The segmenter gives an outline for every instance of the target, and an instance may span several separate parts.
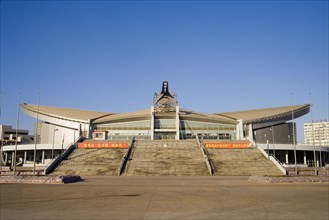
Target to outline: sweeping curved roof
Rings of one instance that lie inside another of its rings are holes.
[[[145,109],[138,111],[125,113],[108,115],[109,116],[102,117],[93,121],[93,123],[99,124],[104,123],[113,122],[117,122],[133,120],[141,120],[150,119],[151,114],[151,110],[149,109]],[[212,122],[223,123],[232,124],[236,124],[236,120],[226,116],[217,115],[213,114],[201,113],[188,110],[181,109],[179,112],[180,117],[184,119],[189,119],[199,121]],[[168,113],[160,113],[162,114],[157,114],[157,117],[162,117],[168,115],[173,117],[176,115],[172,113],[166,114]]]
[[[89,119],[101,117],[112,114],[114,114],[115,113],[105,112],[101,112],[89,110],[81,110],[68,108],[64,108],[51,106],[32,105],[30,104],[24,103],[19,106],[25,111],[33,113],[37,113],[39,107],[39,114],[42,114],[51,117],[64,119],[71,120],[83,121],[88,122]]]
[[[310,111],[310,106],[309,104],[305,104],[303,105],[285,106],[281,107],[267,108],[239,111],[234,112],[214,113],[217,115],[222,115],[230,117],[237,119],[242,119],[244,123],[256,123],[274,120],[291,120],[293,117],[296,118],[300,117],[306,114]]]
[[[150,117],[151,112],[150,109],[146,109],[137,111],[132,112],[122,113],[113,114],[98,118],[94,120],[93,119],[93,123],[97,123],[96,124],[100,123],[115,122],[119,122],[133,120],[142,120],[149,119]]]
[[[292,111],[294,114],[294,118],[304,115],[310,111],[310,104],[305,104],[303,105],[287,106],[281,107],[250,110],[232,112],[216,113],[212,114],[204,113],[200,113],[188,110],[180,109],[180,117],[187,120],[192,120],[214,122],[219,122],[231,124],[236,124],[236,120],[242,119],[244,123],[258,123],[276,120],[292,120]],[[143,110],[125,113],[120,113],[102,112],[87,110],[82,110],[49,106],[39,106],[39,113],[50,117],[59,118],[66,120],[73,120],[86,122],[90,119],[92,119],[94,123],[99,123],[116,122],[134,120],[150,119],[151,109],[145,109]],[[38,106],[24,103],[20,105],[26,112],[35,113],[37,112]]]

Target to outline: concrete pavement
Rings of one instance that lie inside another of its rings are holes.
[[[11,219],[300,219],[312,219],[327,220],[329,217],[328,204],[329,183],[267,184],[260,184],[248,182],[248,177],[86,177],[85,181],[72,184],[55,185],[17,184],[0,184],[0,206],[0,220]]]

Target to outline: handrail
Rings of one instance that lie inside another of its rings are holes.
[[[126,153],[122,159],[120,166],[118,170],[118,175],[120,175],[124,172],[128,159],[129,161],[130,156],[133,146],[135,139],[135,137],[133,137],[129,146]]]
[[[59,155],[54,159],[48,163],[44,170],[44,175],[48,174],[49,173],[54,170],[61,162],[63,160],[76,148],[77,143],[84,139],[84,137],[83,136],[79,136],[74,143],[70,143],[69,145],[61,155]]]
[[[283,163],[282,162],[278,160],[279,159],[275,157],[274,154],[269,154],[271,158],[272,156],[274,160],[275,159],[282,167],[283,165]]]
[[[255,143],[256,146],[266,158],[273,162],[279,169],[282,173],[283,175],[287,175],[287,171],[286,170],[283,166],[281,162],[275,157],[270,154],[262,149],[262,148]]]
[[[269,159],[279,168],[283,175],[287,175],[287,172],[285,168],[283,167],[281,162],[278,162],[277,158],[273,157],[274,156],[269,156]]]
[[[260,147],[256,144],[256,146],[261,152],[264,156],[265,158],[269,159],[269,156],[267,152],[265,151]]]
[[[210,175],[213,175],[214,171],[214,169],[211,164],[211,158],[210,160],[208,154],[200,140],[197,134],[196,137],[196,138],[199,148],[201,151],[203,155],[203,157],[205,161]]]
[[[72,144],[67,148],[65,150],[61,155],[62,159],[68,158],[67,157],[71,152],[71,150],[74,150],[72,149],[77,147],[76,145],[78,144],[75,144],[79,142],[84,138],[81,136],[74,142],[76,143]]]
[[[254,147],[256,147],[257,146],[256,142],[252,139],[253,138],[247,137],[247,140],[251,142]]]

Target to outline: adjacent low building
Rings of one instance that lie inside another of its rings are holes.
[[[6,125],[0,125],[0,140],[2,143],[2,145],[7,145],[16,144],[16,139],[18,144],[27,144],[32,142],[33,140],[33,136],[27,134],[30,132],[28,130],[18,129],[13,129],[12,126]]]

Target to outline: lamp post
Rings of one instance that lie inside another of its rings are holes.
[[[322,167],[322,154],[321,147],[322,145],[321,140],[323,135],[325,138],[325,128],[327,128],[327,127],[325,124],[321,124],[319,128],[322,128],[322,132],[321,129],[319,129],[319,141],[320,149],[319,147],[320,159],[320,167]]]
[[[0,142],[1,140],[0,153],[0,176],[2,172],[3,154],[2,156],[3,152],[3,135],[4,133],[2,129],[1,130],[1,137]],[[2,92],[0,92],[0,124],[2,124],[2,113],[1,115],[2,109]]]
[[[267,139],[267,149],[268,159],[270,159],[269,145],[269,141]]]
[[[269,142],[266,136],[268,135],[264,134],[264,136],[266,140],[267,146],[267,148],[268,160],[270,155],[269,148]]]
[[[61,154],[62,156],[63,150],[64,141],[65,137],[65,134],[63,134],[62,145]]]
[[[33,173],[35,176],[36,166],[36,151],[38,139],[38,129],[39,113],[39,105],[40,97],[40,93],[38,93],[37,109],[36,118],[35,136],[35,143],[34,154],[33,161],[34,159],[33,166]]]
[[[276,158],[275,149],[275,143],[274,132],[274,128],[272,124],[272,137],[273,151],[274,158]]]
[[[310,105],[311,119],[312,135],[312,141],[313,149],[314,159],[315,175],[317,175],[317,165],[316,158],[315,143],[314,127],[313,122],[313,111],[311,111],[311,105],[312,107],[311,100],[311,93],[309,93]]]
[[[16,170],[16,166],[17,152],[18,136],[19,119],[20,105],[20,103],[21,93],[19,93],[18,105],[17,114],[16,128],[16,132],[15,145],[14,158],[11,159],[14,161],[13,167],[13,171],[15,175]]]
[[[52,150],[52,161],[54,158],[54,148],[55,136],[55,132],[59,130],[55,128],[57,127],[54,127],[53,136]]]
[[[286,154],[286,162],[289,166],[290,165],[289,160],[289,152],[287,149]],[[288,139],[287,143],[290,144],[291,142],[291,137],[288,131]]]
[[[298,174],[297,165],[296,149],[296,145],[295,138],[296,140],[295,134],[295,130],[294,115],[293,97],[293,93],[291,93],[292,106],[292,110],[291,112],[292,116],[292,120],[293,134],[292,132],[293,138],[294,154],[295,168],[295,172],[296,176]]]

